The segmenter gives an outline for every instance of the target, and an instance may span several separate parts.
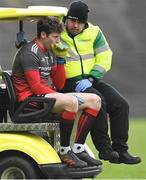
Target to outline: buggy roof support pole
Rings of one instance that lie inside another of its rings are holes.
[[[22,32],[23,32],[23,21],[21,19],[19,22],[19,31]]]

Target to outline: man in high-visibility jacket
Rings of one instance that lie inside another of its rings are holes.
[[[66,83],[62,91],[65,92],[70,92],[74,91],[79,92],[90,92],[98,94],[102,100],[102,109],[100,113],[100,118],[98,115],[98,121],[95,121],[95,125],[91,132],[91,136],[94,144],[96,148],[99,152],[99,158],[101,159],[108,160],[113,163],[137,164],[141,162],[140,157],[130,155],[128,151],[128,147],[127,142],[128,138],[129,118],[128,120],[129,112],[129,106],[127,102],[123,96],[114,88],[110,85],[101,80],[105,73],[110,70],[111,66],[112,56],[112,52],[100,28],[91,24],[87,22],[89,9],[87,5],[81,1],[76,1],[71,4],[67,14],[64,19],[66,30],[62,33],[61,38],[62,44],[68,48],[68,51],[66,59],[66,76],[67,78]],[[108,134],[107,114],[109,115],[112,146]]]

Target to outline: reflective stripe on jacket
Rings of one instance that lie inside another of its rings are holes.
[[[66,68],[65,66],[66,72],[66,77],[68,78],[72,78],[83,75],[81,76],[91,75],[95,77],[96,78],[100,78],[98,77],[100,73],[103,74],[108,71],[111,67],[112,56],[112,52],[102,32],[98,26],[93,26],[92,24],[88,24],[90,25],[81,33],[77,35],[73,38],[70,37],[66,31],[64,31],[61,35],[61,41],[64,45],[68,47],[68,51],[66,59]]]

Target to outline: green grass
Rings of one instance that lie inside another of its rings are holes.
[[[141,164],[135,165],[115,164],[111,164],[111,163],[104,161],[103,162],[103,172],[97,176],[97,179],[146,179],[146,119],[133,119],[131,120],[130,121],[130,127],[128,144],[129,146],[129,152],[134,155],[138,155],[141,156],[142,160]],[[94,147],[92,142],[90,136],[88,136],[87,143],[92,150],[97,159],[98,159],[98,152]]]

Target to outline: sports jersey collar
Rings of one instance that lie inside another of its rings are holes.
[[[43,53],[47,51],[47,49],[43,48],[40,44],[37,38],[35,38],[34,41],[38,47]]]

